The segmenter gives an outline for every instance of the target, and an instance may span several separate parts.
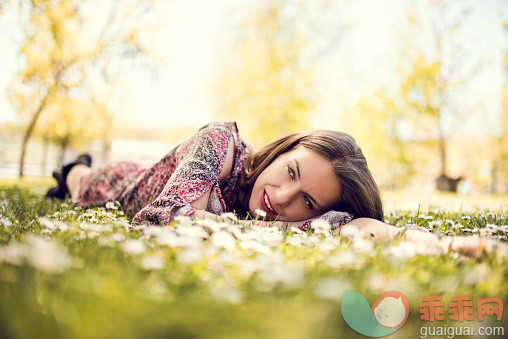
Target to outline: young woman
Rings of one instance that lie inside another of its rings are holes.
[[[236,124],[232,122],[215,122],[202,127],[197,134],[176,147],[154,165],[147,167],[131,162],[122,162],[100,168],[94,171],[90,169],[91,158],[81,155],[76,162],[63,167],[61,175],[55,175],[59,185],[48,192],[47,196],[64,198],[68,193],[77,206],[100,206],[109,201],[119,201],[128,216],[133,217],[133,224],[151,223],[167,225],[177,216],[189,216],[197,218],[220,218],[224,212],[234,212],[243,217],[249,215],[256,218],[258,224],[283,227],[296,226],[303,230],[308,230],[313,219],[323,219],[329,222],[333,228],[356,226],[362,235],[388,239],[398,237],[403,229],[385,224],[379,190],[368,168],[366,160],[360,148],[352,137],[346,133],[322,130],[305,131],[289,134],[267,145],[256,153],[240,138]],[[444,237],[439,240],[444,252],[450,250],[474,255],[480,250],[492,251],[496,249],[490,241],[477,237]],[[404,229],[403,238],[413,241],[438,241],[437,236],[417,230]]]

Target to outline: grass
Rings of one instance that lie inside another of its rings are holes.
[[[118,206],[110,203],[107,208],[75,209],[68,203],[48,201],[41,196],[52,181],[31,179],[20,182],[16,180],[0,180],[0,338],[152,338],[167,337],[190,338],[322,338],[361,337],[344,323],[340,307],[341,295],[348,289],[356,290],[366,297],[370,305],[385,291],[397,290],[409,297],[410,317],[400,330],[389,336],[393,338],[418,337],[422,326],[461,325],[503,326],[506,321],[506,306],[502,322],[489,317],[483,323],[442,321],[432,323],[421,321],[419,304],[424,296],[441,295],[446,306],[452,296],[469,295],[473,299],[498,296],[505,304],[508,299],[508,263],[492,255],[476,259],[451,255],[421,254],[422,248],[409,248],[403,244],[372,243],[334,235],[314,234],[301,235],[255,228],[247,229],[237,225],[179,219],[170,227],[131,227]],[[506,242],[508,219],[506,205],[501,196],[483,199],[464,199],[457,205],[457,197],[441,195],[418,200],[404,194],[385,195],[386,218],[389,223],[400,226],[415,224],[442,234],[480,234]]]

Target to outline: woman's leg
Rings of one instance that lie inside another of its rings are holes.
[[[86,165],[80,164],[76,164],[78,165],[73,166],[68,175],[66,181],[67,186],[73,202],[77,196],[79,192],[80,181],[82,177],[91,173],[92,169]]]

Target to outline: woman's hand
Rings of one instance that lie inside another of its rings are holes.
[[[496,254],[499,259],[504,259],[508,253],[508,244],[492,239],[484,238],[477,235],[472,236],[462,236],[448,237],[442,240],[449,244],[448,245],[450,251],[461,254],[479,258],[484,254]]]

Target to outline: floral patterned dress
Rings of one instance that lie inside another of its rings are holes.
[[[117,163],[100,168],[81,179],[79,192],[74,203],[79,206],[101,206],[110,201],[119,201],[127,215],[133,218],[133,224],[152,223],[168,225],[176,215],[190,215],[196,210],[189,204],[200,197],[211,188],[210,196],[206,210],[215,214],[219,214],[232,211],[238,200],[240,175],[243,171],[248,154],[248,147],[239,135],[235,122],[215,122],[202,127],[197,134],[176,147],[159,161],[150,167],[127,161]],[[219,176],[225,162],[230,139],[233,139],[235,149],[233,166],[230,175],[223,181],[219,183]]]

